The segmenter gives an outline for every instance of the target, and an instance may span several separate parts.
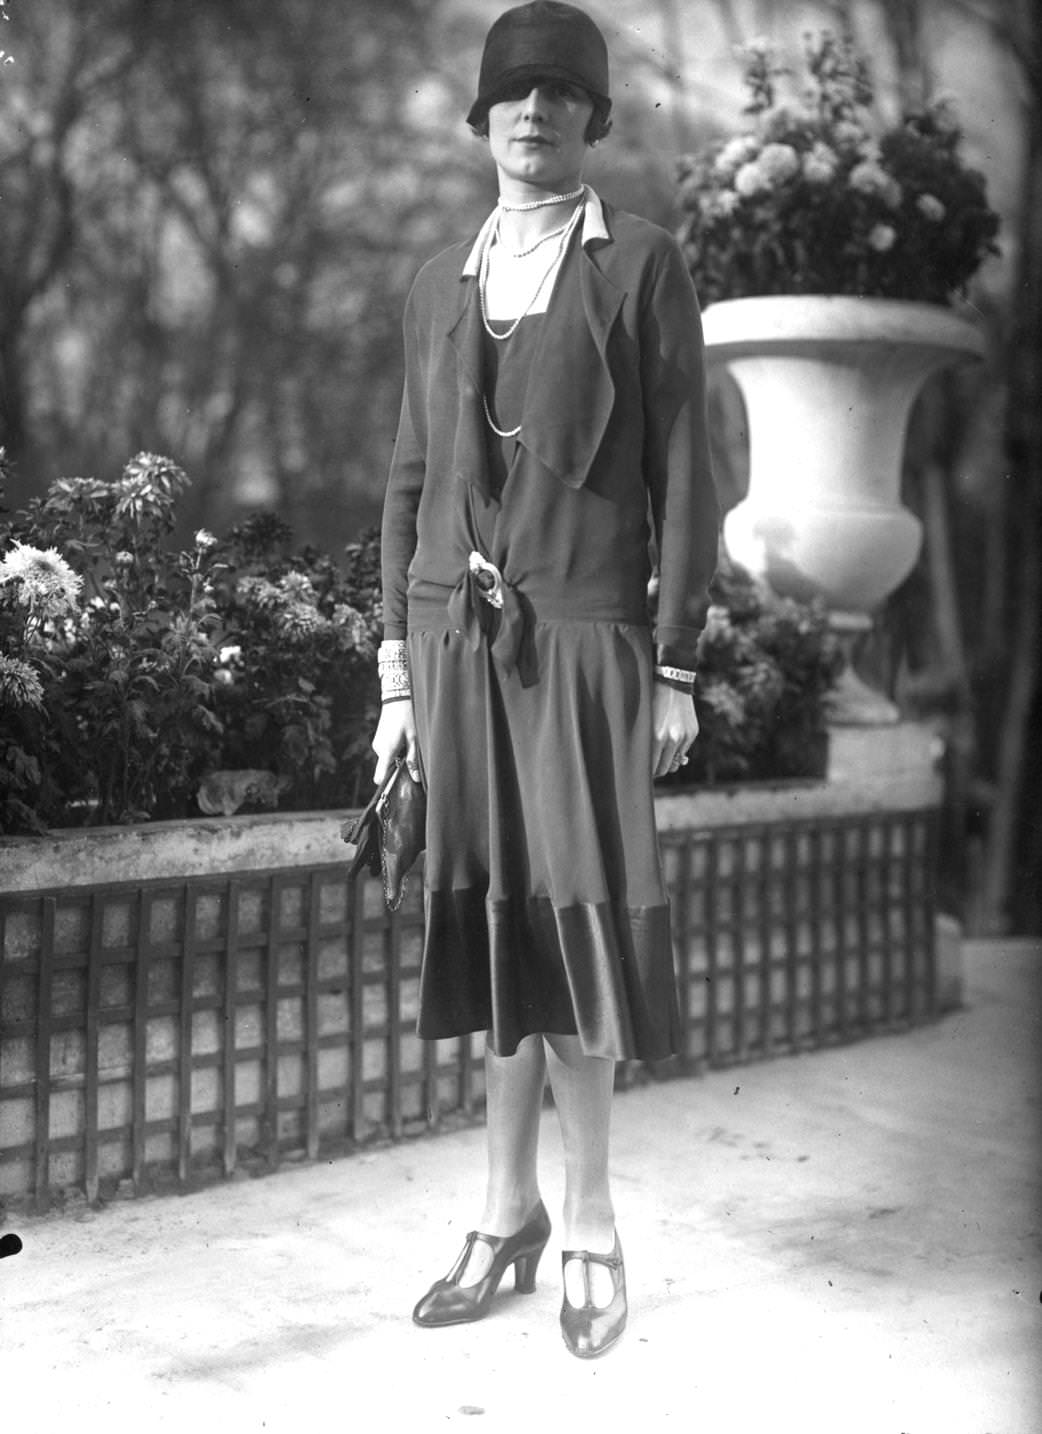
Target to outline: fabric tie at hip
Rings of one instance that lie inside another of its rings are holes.
[[[504,580],[499,569],[475,550],[469,556],[467,570],[454,589],[448,601],[448,613],[452,626],[460,632],[471,647],[477,649],[484,635],[488,640],[491,654],[506,671],[512,671],[517,665],[524,636],[525,620],[523,606],[517,590]]]

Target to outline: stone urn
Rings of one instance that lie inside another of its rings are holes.
[[[985,337],[974,323],[945,307],[917,302],[838,296],[770,296],[721,301],[706,308],[703,318],[708,363],[725,365],[739,386],[746,407],[750,466],[748,495],[725,518],[724,537],[730,555],[785,596],[823,599],[848,656],[832,700],[832,721],[883,724],[898,720],[894,705],[858,678],[848,657],[860,635],[871,628],[874,613],[914,567],[922,542],[922,525],[900,502],[902,464],[909,413],[928,376],[948,366],[983,355]]]

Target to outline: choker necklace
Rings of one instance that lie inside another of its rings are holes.
[[[585,185],[581,184],[576,190],[565,194],[554,194],[538,200],[524,203],[513,203],[500,198],[498,202],[498,208],[507,212],[528,212],[541,208],[576,200],[585,194]]]

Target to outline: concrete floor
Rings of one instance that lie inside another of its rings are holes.
[[[616,1103],[616,1200],[628,1271],[632,1321],[623,1342],[601,1362],[572,1360],[558,1335],[559,1247],[553,1236],[532,1297],[501,1291],[492,1316],[478,1325],[423,1332],[408,1320],[413,1301],[449,1264],[477,1213],[484,1133],[466,1131],[177,1197],[130,1201],[78,1216],[9,1222],[25,1242],[21,1254],[0,1262],[0,1422],[17,1433],[176,1429],[198,1434],[317,1429],[594,1431],[697,1430],[712,1434],[1036,1434],[1042,1430],[1042,1246],[1039,1241],[1042,951],[1036,942],[966,947],[966,1006],[928,1029],[628,1092]],[[560,1153],[553,1111],[545,1115],[544,1186],[551,1213],[561,1200]]]

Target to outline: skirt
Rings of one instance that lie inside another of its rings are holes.
[[[510,1056],[528,1034],[577,1034],[585,1054],[615,1059],[661,1060],[677,1051],[679,1025],[669,917],[656,836],[651,769],[652,645],[647,626],[612,621],[551,621],[534,625],[527,673],[501,668],[484,641],[474,647],[455,630],[410,630],[409,651],[420,758],[428,795],[424,946],[420,982],[418,1035],[429,1040],[486,1030],[494,1053]]]

